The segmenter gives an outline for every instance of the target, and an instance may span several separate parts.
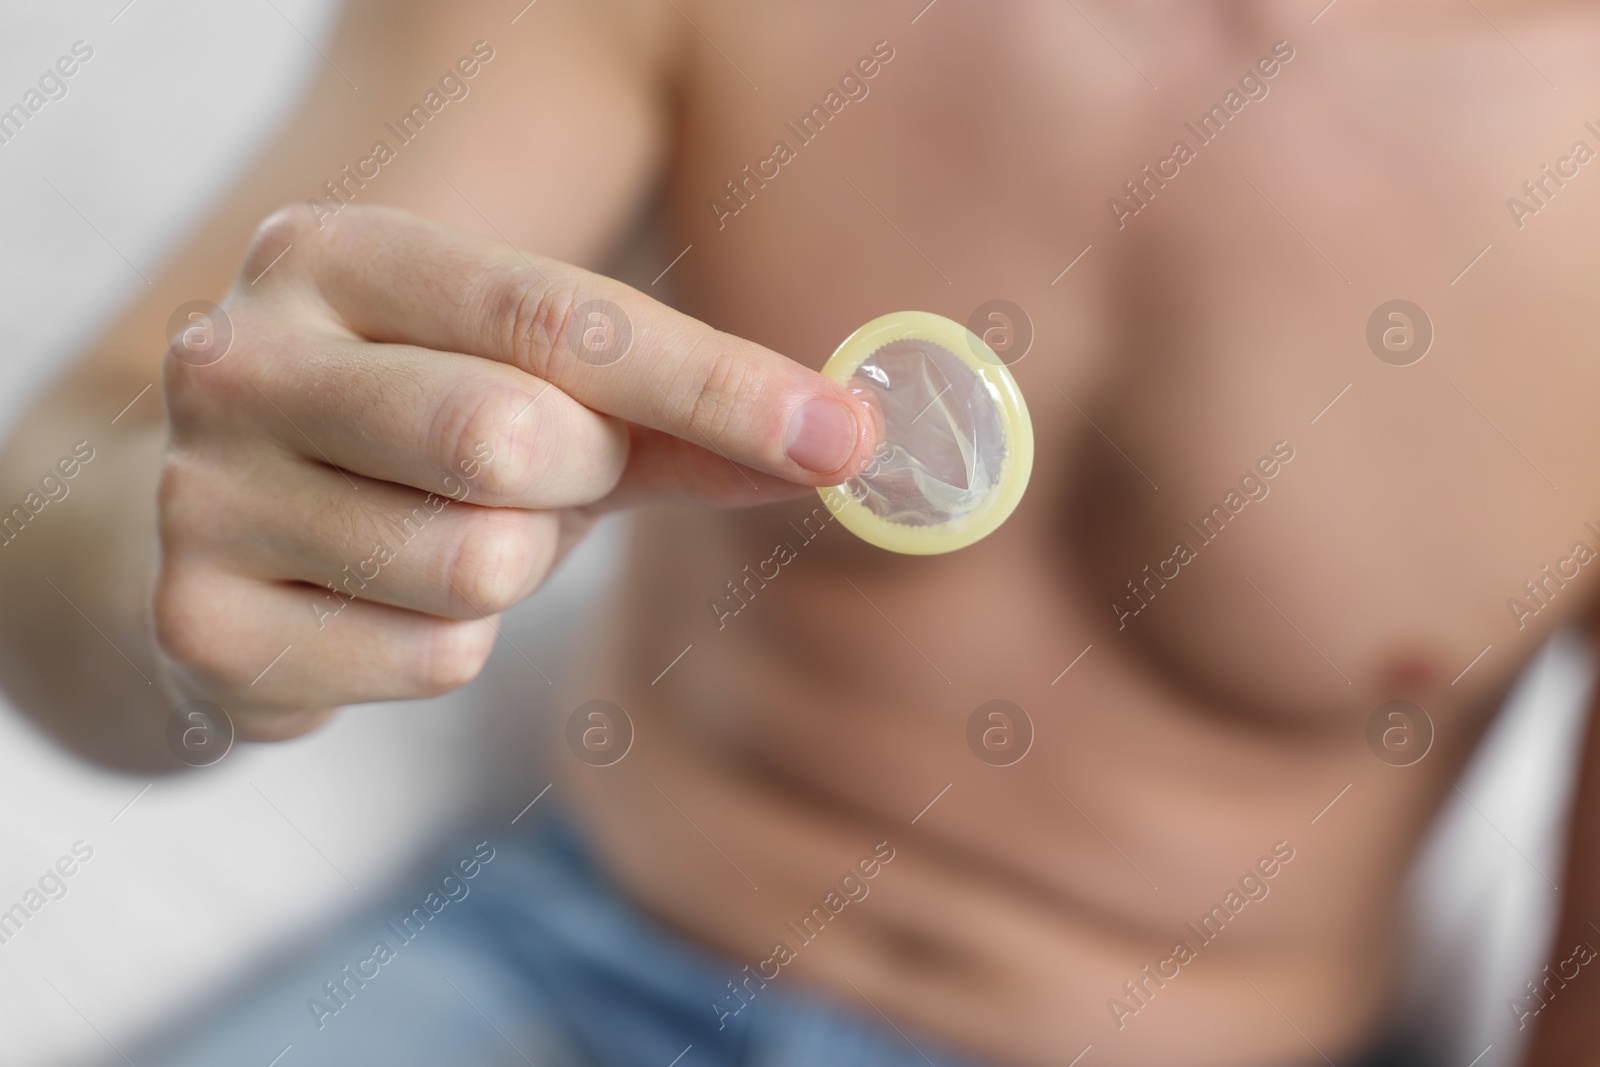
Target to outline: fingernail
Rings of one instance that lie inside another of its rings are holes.
[[[858,427],[855,415],[844,405],[830,399],[814,398],[801,405],[791,416],[786,430],[785,449],[790,459],[799,465],[817,473],[829,473],[840,469],[852,455],[857,445]]]

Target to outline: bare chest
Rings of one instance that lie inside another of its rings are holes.
[[[1590,294],[1600,259],[1600,116],[1571,107],[1494,32],[1452,21],[1385,32],[1183,7],[1155,15],[1022,3],[988,6],[936,5],[924,11],[713,10],[696,18],[708,52],[687,88],[685,142],[671,185],[670,210],[686,253],[672,274],[689,311],[815,366],[859,323],[892,309],[926,308],[981,328],[998,300],[1024,354],[1013,366],[1033,413],[1041,449],[1030,495],[1003,537],[925,568],[928,579],[959,585],[988,570],[1014,600],[1049,598],[1063,627],[1125,644],[1191,690],[1267,713],[1333,711],[1403,692],[1442,692],[1482,648],[1494,647],[1473,681],[1495,688],[1550,625],[1580,608],[1594,584],[1576,546],[1600,553],[1595,419],[1600,377],[1586,351],[1597,320]],[[1523,30],[1551,76],[1593,80],[1548,25]],[[815,555],[870,582],[884,568],[842,537]],[[752,543],[768,539],[773,517],[758,512],[734,521]],[[1528,588],[1565,559],[1567,578]]]

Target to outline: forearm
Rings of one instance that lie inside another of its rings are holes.
[[[87,757],[107,765],[146,773],[183,766],[165,748],[165,721],[173,706],[162,684],[149,625],[148,591],[157,550],[155,544],[155,488],[166,429],[160,418],[160,385],[148,382],[127,388],[119,404],[104,390],[78,396],[61,390],[45,396],[15,428],[0,457],[0,685],[14,704],[44,730]],[[134,405],[113,424],[123,406]],[[151,388],[134,401],[143,384]]]
[[[253,229],[264,216],[285,202],[315,196],[322,179],[395,105],[393,78],[409,84],[405,40],[429,34],[421,1],[399,5],[353,3],[329,52],[366,90],[357,94],[332,67],[325,70],[294,119],[155,278],[60,379],[34,401],[0,447],[0,521],[17,506],[24,512],[0,538],[0,685],[21,710],[62,743],[101,763],[143,772],[183,767],[166,748],[165,722],[176,702],[165,693],[151,630],[149,597],[156,560],[156,492],[167,431],[159,366],[174,309],[192,300],[223,301]],[[59,478],[67,493],[32,515],[26,503],[49,499],[38,483],[80,441],[94,454],[71,479]]]

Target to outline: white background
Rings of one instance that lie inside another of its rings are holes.
[[[353,709],[315,736],[280,746],[239,749],[208,773],[155,783],[98,772],[59,752],[0,702],[0,910],[15,902],[76,839],[91,843],[95,856],[71,880],[68,896],[45,907],[0,952],[0,1066],[122,1062],[113,1051],[295,937],[361,905],[402,876],[448,831],[468,819],[508,822],[547,782],[533,760],[531,738],[557,692],[528,668],[524,655],[557,680],[614,550],[615,536],[604,536],[531,602],[511,615],[488,677],[449,700]],[[8,421],[122,302],[136,298],[168,252],[293,106],[315,66],[334,11],[324,0],[246,0],[226,5],[160,0],[9,6],[0,25],[0,107],[9,106],[77,39],[89,41],[95,56],[0,154],[0,420]],[[1417,1012],[1436,1021],[1451,1041],[1451,1067],[1465,1067],[1489,1045],[1479,1067],[1513,1063],[1507,998],[1536,973],[1551,889],[1535,868],[1559,883],[1557,797],[1565,787],[1577,711],[1591,674],[1587,662],[1572,643],[1551,649],[1529,677],[1486,754],[1460,784],[1473,803],[1448,810],[1417,881],[1420,948],[1414,953]]]

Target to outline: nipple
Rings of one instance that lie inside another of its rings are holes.
[[[988,345],[958,323],[926,312],[901,312],[874,319],[847,338],[822,369],[823,374],[851,390],[874,415],[880,442],[862,472],[843,485],[819,491],[827,507],[857,536],[880,547],[907,554],[940,554],[970,545],[1002,525],[1020,500],[1031,472],[1033,446],[1031,425],[1023,398],[1008,369]]]
[[[1389,655],[1383,662],[1379,675],[1382,690],[1393,696],[1411,699],[1424,699],[1435,694],[1444,678],[1438,656],[1422,648],[1408,646]]]

